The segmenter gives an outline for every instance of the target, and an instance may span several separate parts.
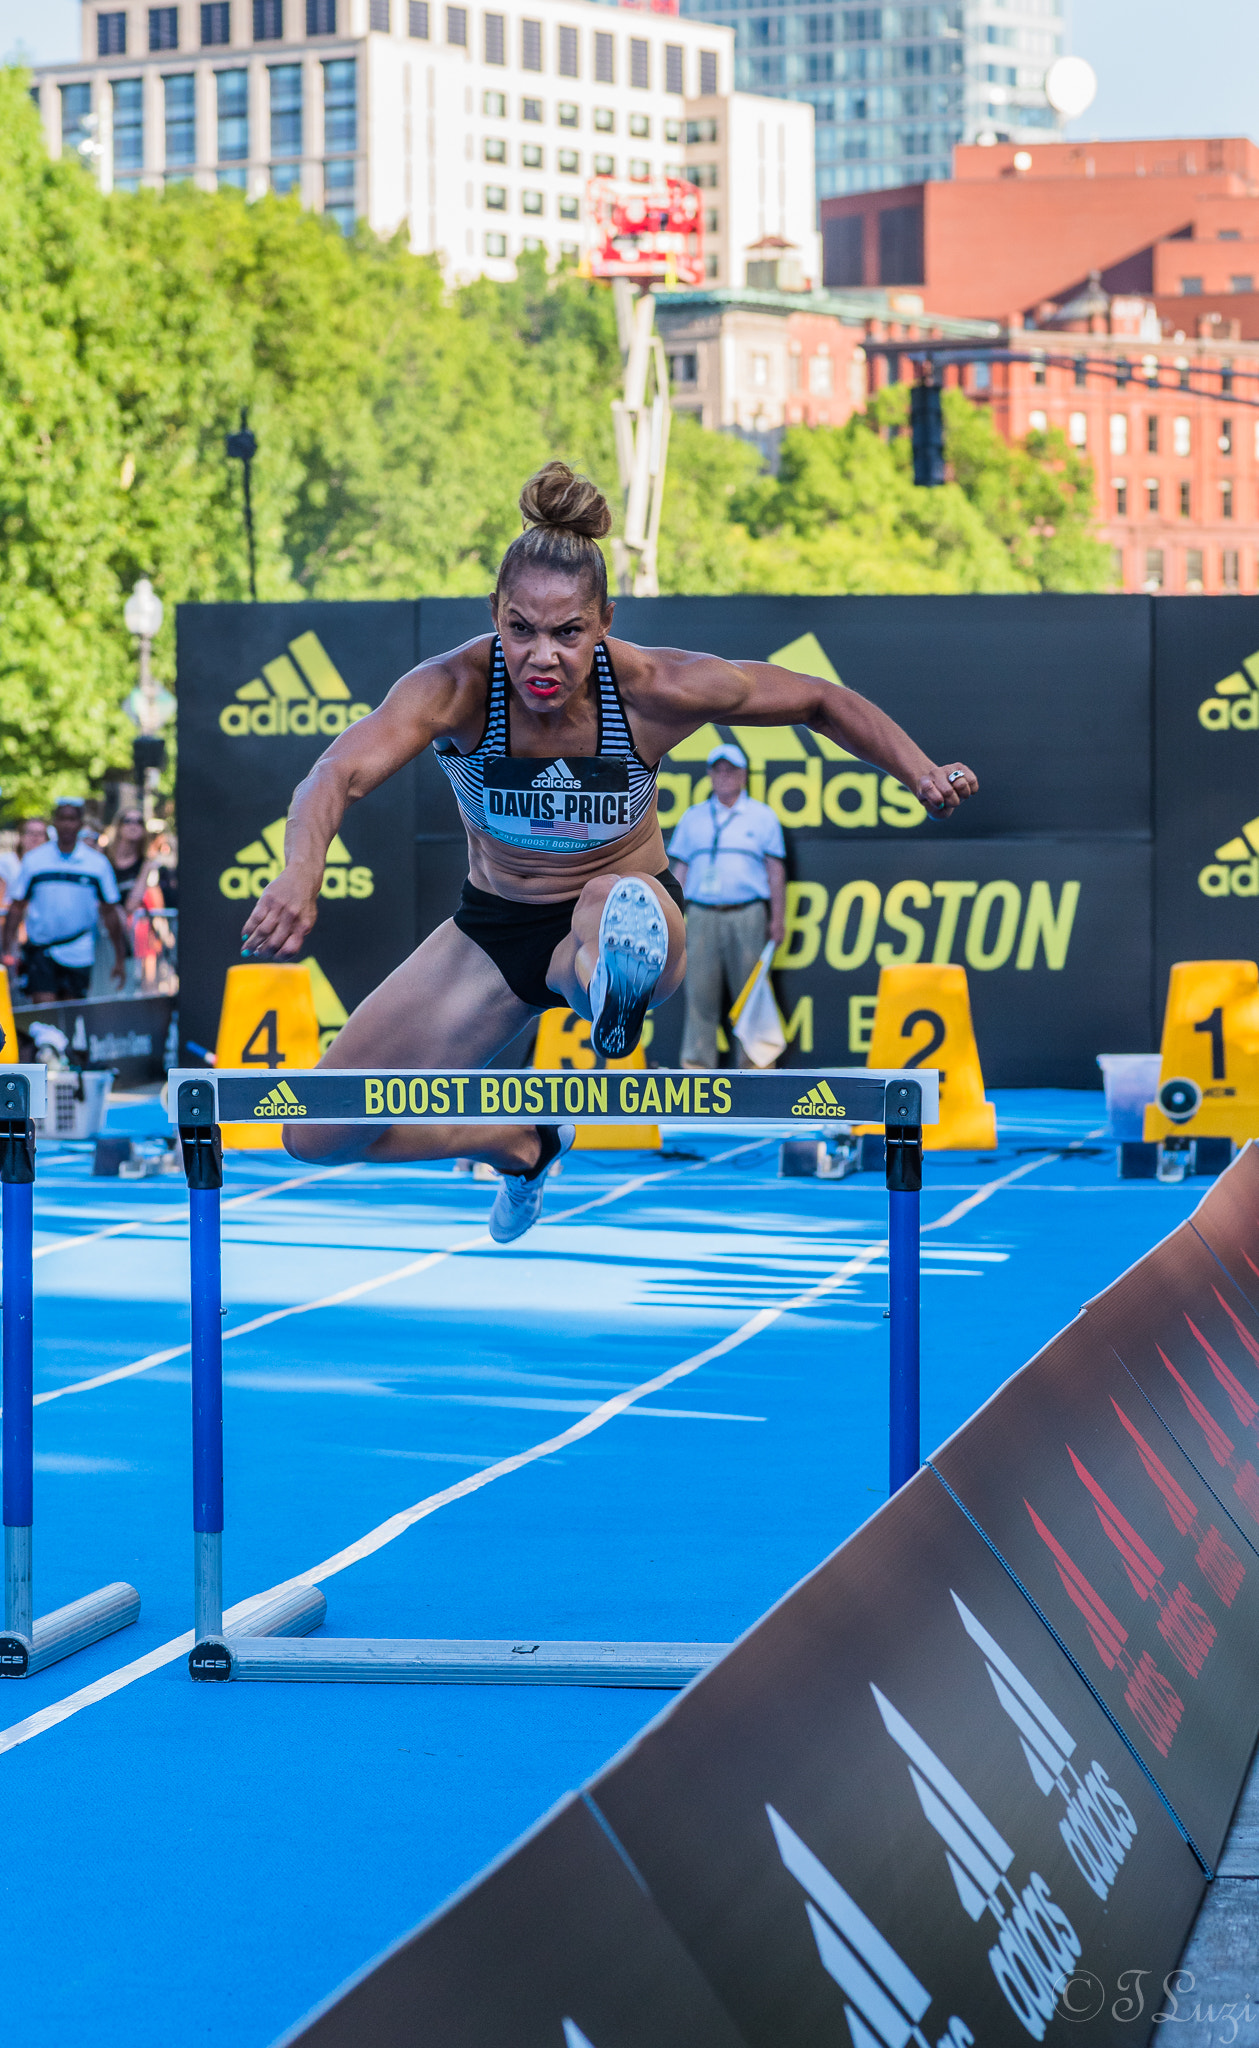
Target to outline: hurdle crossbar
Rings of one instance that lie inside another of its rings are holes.
[[[41,1065],[0,1068],[0,1214],[3,1242],[2,1374],[3,1430],[4,1626],[0,1639],[0,1677],[26,1678],[138,1619],[141,1599],[133,1586],[117,1581],[36,1619],[33,1606],[33,1202],[36,1162],[34,1118],[46,1115],[46,1069]]]
[[[521,1073],[443,1070],[172,1071],[168,1095],[189,1185],[192,1344],[195,1641],[188,1666],[193,1679],[377,1683],[569,1684],[679,1689],[711,1666],[727,1646],[702,1643],[307,1638],[323,1621],[326,1604],[319,1588],[297,1582],[243,1629],[224,1634],[222,1596],[223,1499],[221,1218],[222,1122],[287,1121],[375,1126],[533,1124],[571,1117],[584,1123],[670,1123],[713,1128],[753,1123],[795,1130],[839,1121],[884,1124],[889,1198],[890,1344],[889,1471],[893,1491],[918,1470],[918,1241],[923,1122],[938,1120],[938,1076],[932,1071],[842,1069],[707,1073],[660,1070],[591,1070]]]

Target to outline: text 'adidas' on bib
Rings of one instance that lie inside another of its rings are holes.
[[[487,760],[484,766],[484,816],[486,832],[506,844],[571,853],[622,838],[631,825],[628,763],[606,755],[548,761],[511,757]]]

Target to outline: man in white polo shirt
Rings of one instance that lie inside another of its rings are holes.
[[[26,854],[20,864],[4,926],[3,965],[11,971],[18,964],[14,949],[23,917],[27,927],[21,960],[29,1003],[80,1000],[86,995],[94,959],[98,910],[114,946],[115,961],[112,979],[121,988],[126,979],[127,939],[119,904],[119,890],[110,861],[95,846],[79,841],[86,806],[81,798],[58,798],[53,814],[54,837]]]
[[[707,755],[713,794],[684,813],[673,833],[669,849],[670,863],[684,890],[687,920],[686,1016],[681,1059],[684,1067],[706,1069],[717,1065],[717,1030],[728,1005],[745,985],[768,939],[779,944],[784,934],[785,846],[781,823],[769,806],[746,795],[747,760],[738,745],[722,744]],[[739,1047],[739,1064],[749,1064]]]

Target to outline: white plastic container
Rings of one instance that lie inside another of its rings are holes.
[[[47,1112],[44,1118],[36,1121],[36,1131],[47,1141],[80,1140],[95,1136],[104,1121],[109,1091],[114,1075],[113,1070],[84,1072],[68,1068],[49,1068],[47,1075]]]
[[[1103,1073],[1110,1136],[1117,1141],[1140,1140],[1143,1136],[1143,1111],[1155,1098],[1158,1089],[1161,1055],[1155,1054],[1097,1055],[1097,1062]]]

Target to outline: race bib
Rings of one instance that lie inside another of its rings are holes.
[[[510,845],[560,853],[574,852],[618,840],[630,830],[628,764],[608,756],[550,760],[499,758],[485,762],[483,779],[485,828],[495,839]]]

